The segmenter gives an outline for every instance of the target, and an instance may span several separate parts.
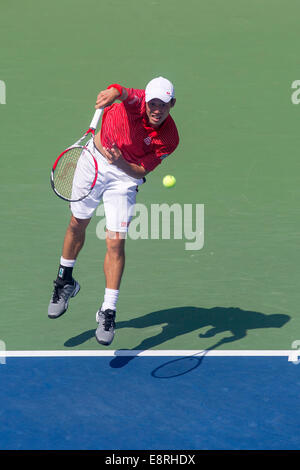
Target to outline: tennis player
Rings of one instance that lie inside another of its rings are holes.
[[[94,212],[101,201],[103,202],[106,220],[106,243],[107,249],[104,261],[104,271],[106,283],[103,302],[96,314],[98,325],[95,335],[99,344],[110,345],[114,337],[116,309],[122,275],[125,263],[125,237],[133,213],[138,187],[145,182],[145,176],[152,171],[169,155],[175,150],[179,142],[179,138],[176,126],[170,114],[171,109],[176,103],[173,84],[161,76],[150,81],[144,90],[124,87],[118,84],[113,84],[98,94],[95,108],[104,108],[101,129],[87,144],[98,162],[99,171],[96,186],[87,198],[70,204],[72,216],[65,235],[57,278],[54,282],[54,288],[48,309],[48,318],[58,318],[67,310],[70,298],[74,297],[80,290],[80,285],[73,277],[73,270],[76,260],[85,240],[85,232]],[[89,167],[76,175],[73,186],[74,191],[83,184],[88,175]],[[117,99],[121,103],[114,103]]]

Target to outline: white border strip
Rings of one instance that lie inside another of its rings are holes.
[[[297,361],[300,354],[300,350],[294,350],[292,350],[24,350],[20,351],[12,350],[4,350],[0,351],[0,356],[3,357],[101,357],[124,356],[155,357],[178,356],[176,357],[195,356],[202,356],[200,355],[219,357],[288,357],[288,361]]]

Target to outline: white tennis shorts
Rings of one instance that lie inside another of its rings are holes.
[[[103,202],[106,220],[106,226],[107,230],[115,232],[127,232],[130,221],[134,214],[134,210],[138,186],[144,183],[144,178],[137,179],[128,175],[114,165],[107,162],[106,158],[98,151],[92,139],[88,142],[87,147],[96,158],[98,165],[98,176],[95,186],[89,195],[81,201],[70,203],[70,208],[73,216],[79,219],[90,219],[101,201]],[[72,196],[76,196],[80,195],[80,188],[84,187],[86,182],[93,180],[94,169],[90,166],[88,158],[84,159],[84,152],[78,163],[74,178],[72,192]]]

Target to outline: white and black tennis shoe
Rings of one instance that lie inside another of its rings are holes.
[[[80,290],[80,286],[77,281],[73,280],[73,283],[60,283],[56,280],[54,283],[54,288],[53,292],[48,308],[48,317],[52,319],[57,318],[64,314],[67,310],[70,298],[75,297]]]
[[[98,322],[98,326],[95,333],[96,338],[99,343],[106,346],[110,345],[114,338],[115,332],[115,321],[116,311],[109,309],[103,310],[99,309],[96,314],[96,321]]]

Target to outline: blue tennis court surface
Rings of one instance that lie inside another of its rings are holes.
[[[300,367],[281,357],[139,357],[123,358],[101,357],[10,357],[0,368],[1,385],[0,390],[1,409],[0,434],[0,445],[2,450],[70,449],[135,450],[167,449],[250,450],[294,450],[300,448],[299,424],[300,420]]]

